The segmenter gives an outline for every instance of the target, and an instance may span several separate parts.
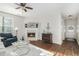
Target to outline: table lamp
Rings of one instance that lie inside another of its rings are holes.
[[[16,35],[17,37],[18,32],[18,28],[16,27],[15,26]]]

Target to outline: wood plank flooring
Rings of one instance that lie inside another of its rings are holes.
[[[30,41],[30,43],[36,46],[44,49],[52,53],[54,53],[54,56],[79,56],[79,48],[78,44],[74,41],[70,41],[64,40],[63,44],[61,46],[56,44],[51,44],[45,43],[41,40],[37,41]]]

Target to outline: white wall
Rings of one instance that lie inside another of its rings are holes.
[[[78,16],[77,20],[78,18],[77,23],[77,41],[79,46],[79,14]]]
[[[12,19],[13,31],[14,36],[15,34],[14,28],[15,29],[17,26],[18,28],[18,35],[17,35],[19,39],[22,38],[23,34],[24,36],[24,18],[21,10],[17,10],[16,7],[19,7],[14,3],[0,3],[0,15],[6,17],[8,17]]]
[[[49,21],[50,24],[50,31],[53,35],[52,36],[53,43],[56,43],[61,45],[62,43],[62,38],[61,34],[62,36],[61,30],[62,28],[61,23],[62,21],[61,16],[62,6],[63,8],[62,4],[42,4],[38,3],[40,4],[32,4],[33,9],[34,7],[33,11],[27,12],[26,16],[25,23],[30,22],[37,22],[41,24],[41,26],[39,32],[41,35],[44,29],[45,30],[46,30],[46,26]]]
[[[18,36],[17,34],[18,38],[18,39],[22,38],[22,37],[24,34],[24,18],[22,17],[17,16],[3,12],[0,12],[0,16],[7,17],[12,19],[12,23],[13,33],[12,31],[13,35],[16,35],[15,30],[16,26],[18,29]]]
[[[26,16],[25,23],[30,22],[39,22],[41,25],[40,30],[41,28],[40,33],[41,31],[40,35],[42,33],[45,28],[46,30],[46,25],[48,21],[50,24],[51,29],[49,30],[52,32],[53,36],[52,39],[54,44],[55,43],[60,44],[61,46],[63,39],[64,41],[65,36],[64,34],[64,30],[63,26],[64,28],[63,23],[63,19],[61,15],[62,13],[66,15],[72,14],[75,15],[79,13],[79,7],[78,9],[79,4],[71,4],[73,3],[69,4],[53,4],[55,3],[51,4],[53,3],[47,4],[49,3],[42,3],[44,4],[40,3],[34,3],[36,4],[31,4],[34,9],[32,10],[34,11],[27,12]]]

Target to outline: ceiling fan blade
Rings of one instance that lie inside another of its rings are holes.
[[[26,7],[25,8],[33,10],[32,9],[34,8],[30,7]]]
[[[24,9],[25,12],[28,12],[26,11],[28,10]]]
[[[18,7],[15,9],[20,9],[22,7]]]

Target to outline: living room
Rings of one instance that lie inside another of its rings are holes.
[[[77,41],[75,45],[72,43],[69,43],[71,42],[72,42],[72,35],[70,35],[70,37],[67,39],[70,39],[70,42],[68,43],[69,44],[71,44],[67,46],[67,45],[67,43],[64,45],[68,47],[69,50],[66,50],[67,56],[70,56],[79,55],[78,49],[79,49],[78,45],[79,43],[78,28],[79,28],[78,26],[79,24],[78,25],[79,20],[78,15],[79,17],[78,13],[79,8],[76,7],[79,6],[79,4],[77,3],[68,3],[64,4],[60,3],[0,3],[0,28],[1,26],[0,31],[1,41],[2,41],[0,45],[2,44],[3,45],[0,49],[1,49],[1,53],[3,54],[0,55],[5,55],[6,57],[7,53],[9,55],[26,55],[24,56],[31,55],[42,55],[44,56],[49,55],[56,56],[58,53],[58,56],[62,56],[66,54],[62,54],[64,49],[65,48],[61,48],[61,47],[64,42],[65,38],[67,38],[65,35],[67,34],[64,32],[65,20],[69,19],[67,20],[74,18],[72,19],[77,19],[77,21],[78,21],[76,26],[77,26],[76,32],[77,31],[75,35],[76,37],[76,41]],[[54,45],[55,48],[59,48],[55,50],[57,50],[58,51],[53,51],[51,54],[49,50],[51,50],[52,52],[53,46],[51,49],[51,45]],[[45,43],[44,42],[40,43],[40,41],[41,41],[45,38],[49,43]],[[4,54],[3,53],[3,52],[7,50],[8,49],[12,52],[10,54],[9,51]],[[30,48],[29,50],[28,46],[30,43],[31,51],[29,54],[29,52]],[[72,27],[74,26],[70,26],[69,29],[71,30],[73,29]],[[26,53],[22,53],[19,51],[26,51]],[[75,50],[76,48],[76,52],[71,52],[73,50]],[[72,50],[70,51],[69,47],[73,47],[71,48]],[[4,38],[5,36],[11,38]],[[40,47],[40,45],[44,47],[45,46],[45,48]],[[60,50],[63,50],[61,51],[62,53],[59,53]],[[45,37],[43,38],[43,36],[48,35]],[[44,46],[41,44],[43,43],[45,44],[44,45]],[[33,41],[35,42],[36,40],[36,43],[33,43]],[[15,51],[17,53],[12,53]],[[50,43],[51,42],[53,44],[48,44]],[[35,51],[36,51],[38,52],[35,53]],[[49,38],[50,40],[50,42],[49,42]],[[33,54],[30,54],[32,53],[33,51]],[[73,21],[72,22],[74,25]],[[69,36],[69,34],[67,35],[68,36]],[[48,45],[49,47],[46,46]],[[19,47],[21,46],[22,48]],[[70,53],[68,54],[69,51]],[[69,33],[71,34],[73,33]],[[6,50],[4,50],[5,48]],[[28,8],[25,8],[26,7]],[[26,46],[28,47],[25,47]]]

